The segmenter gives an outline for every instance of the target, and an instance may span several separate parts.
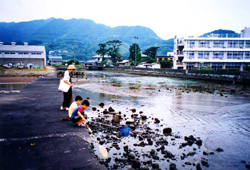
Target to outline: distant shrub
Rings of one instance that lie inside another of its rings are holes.
[[[212,68],[201,68],[201,70],[215,70]]]

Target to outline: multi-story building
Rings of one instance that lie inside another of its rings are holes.
[[[174,51],[174,69],[196,69],[211,68],[215,70],[225,69],[229,68],[236,68],[242,71],[246,68],[246,66],[250,65],[250,37],[248,31],[245,27],[244,34],[236,38],[232,37],[222,37],[218,34],[212,34],[207,37],[195,37],[179,38],[175,38]]]
[[[43,46],[31,46],[27,44],[29,43],[24,43],[24,45],[16,45],[15,41],[10,44],[12,45],[3,45],[3,42],[0,42],[0,65],[10,64],[8,63],[10,63],[14,65],[20,63],[27,67],[28,64],[32,64],[34,66],[42,68],[46,65],[46,56],[45,47]]]

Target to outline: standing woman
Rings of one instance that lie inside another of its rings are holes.
[[[60,109],[63,110],[68,110],[72,102],[73,95],[72,92],[72,87],[73,87],[71,78],[70,73],[71,73],[75,70],[75,66],[73,65],[69,65],[67,69],[67,71],[65,71],[63,79],[66,84],[70,85],[70,87],[68,91],[69,92],[63,92],[64,98],[62,105]]]

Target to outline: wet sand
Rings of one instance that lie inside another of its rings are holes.
[[[37,79],[37,77],[32,77],[33,76],[29,77],[0,77],[0,83],[22,83],[22,82],[26,83],[31,82]]]

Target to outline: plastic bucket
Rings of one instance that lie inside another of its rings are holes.
[[[129,135],[130,129],[130,127],[128,126],[122,126],[121,128],[120,126],[120,131],[123,137],[124,135],[125,137]]]

